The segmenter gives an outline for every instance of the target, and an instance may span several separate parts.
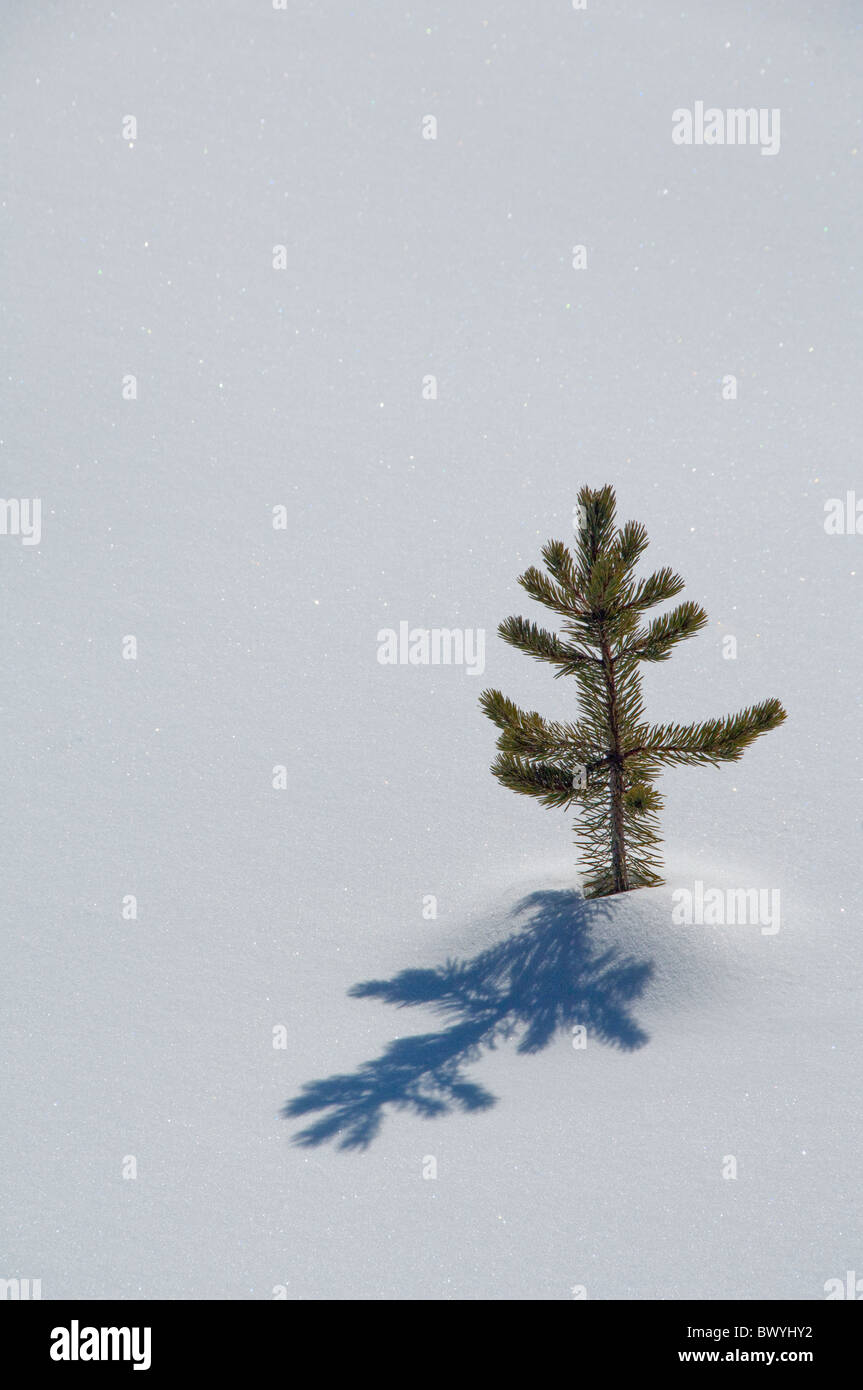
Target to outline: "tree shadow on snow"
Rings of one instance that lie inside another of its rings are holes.
[[[626,1050],[641,1048],[649,1039],[630,1014],[630,1005],[641,996],[653,973],[653,963],[624,956],[616,947],[595,950],[590,938],[592,926],[616,912],[606,899],[588,900],[569,890],[535,892],[518,904],[512,916],[523,923],[514,935],[467,961],[451,960],[434,969],[407,969],[388,981],[367,981],[351,988],[352,997],[381,999],[398,1007],[424,1005],[452,1023],[441,1031],[396,1039],[378,1058],[362,1065],[356,1072],[311,1082],[281,1112],[289,1118],[322,1112],[314,1122],[295,1136],[294,1143],[310,1147],[335,1139],[341,1149],[365,1149],[378,1134],[386,1105],[431,1118],[453,1111],[483,1111],[495,1105],[495,1096],[466,1077],[463,1069],[500,1041],[519,1036],[518,1053],[539,1053],[560,1031],[569,1033],[575,1025],[585,1026],[589,1040]]]

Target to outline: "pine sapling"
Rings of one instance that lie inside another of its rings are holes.
[[[560,636],[521,617],[508,617],[497,629],[507,643],[556,668],[555,676],[573,676],[577,682],[579,718],[568,724],[545,719],[538,712],[522,710],[498,690],[486,690],[481,697],[482,709],[500,729],[492,772],[504,786],[553,807],[577,807],[576,836],[587,868],[586,897],[605,896],[661,883],[659,813],[664,802],[654,786],[663,766],[736,762],[755,739],[784,722],[787,713],[775,697],[728,716],[690,725],[645,723],[639,663],[666,661],[677,643],[704,628],[708,617],[699,605],[687,600],[662,616],[642,620],[647,611],[682,592],[684,581],[667,566],[640,580],[634,570],[649,541],[644,526],[635,521],[616,528],[616,499],[612,486],[596,490],[584,486],[579,493],[579,531],[574,556],[561,541],[548,541],[542,552],[548,574],[531,566],[518,580],[529,595],[563,618]]]

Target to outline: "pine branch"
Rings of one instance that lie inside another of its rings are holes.
[[[563,665],[555,672],[554,679],[576,674],[584,669],[586,665],[596,666],[600,664],[599,658],[591,656],[577,649],[571,649],[571,654]]]
[[[694,635],[708,623],[707,613],[698,604],[687,600],[669,613],[651,621],[643,633],[619,653],[619,658],[633,657],[651,662],[666,661],[677,642]]]
[[[606,485],[600,489],[593,490],[587,486],[581,488],[578,498],[584,524],[580,527],[578,539],[580,553],[589,566],[600,555],[608,551],[613,541],[616,506],[616,499],[613,487]]]
[[[614,605],[625,579],[625,572],[621,567],[615,554],[601,555],[592,565],[589,579],[585,587],[585,599],[594,617],[604,617]]]
[[[632,569],[649,543],[646,529],[641,523],[630,521],[620,528],[617,544],[617,550],[622,565],[628,570]]]
[[[521,794],[533,796],[549,807],[566,807],[578,795],[573,784],[573,773],[546,763],[530,761],[512,754],[500,753],[491,766],[492,773],[504,786]]]
[[[676,596],[685,586],[681,577],[673,572],[670,567],[664,567],[644,580],[639,582],[626,604],[627,609],[641,611]]]
[[[537,659],[560,666],[566,674],[571,673],[579,663],[594,660],[589,654],[563,644],[556,635],[521,617],[511,616],[499,625],[498,632],[503,640]]]
[[[486,689],[480,696],[480,705],[484,712],[499,728],[503,729],[525,717],[525,713],[512,701],[506,697],[498,689]],[[531,712],[531,716],[541,720],[541,716],[535,712]]]
[[[497,745],[501,752],[543,760],[553,757],[564,761],[567,766],[576,765],[591,772],[602,766],[605,760],[604,754],[598,754],[587,733],[576,724],[563,724],[545,719],[535,711],[522,711],[499,691],[494,689],[484,691],[480,697],[481,708],[501,730]]]
[[[549,571],[576,609],[583,607],[584,599],[580,592],[580,585],[572,555],[563,542],[550,539],[542,548],[542,554]]]
[[[571,617],[578,610],[559,587],[552,583],[537,567],[531,566],[519,577],[518,581],[530,596],[558,613]]]
[[[641,757],[669,764],[691,765],[739,760],[747,747],[757,738],[781,724],[788,717],[779,699],[771,698],[759,704],[748,707],[736,714],[691,725],[661,725],[641,730],[638,745],[625,751],[625,759]]]

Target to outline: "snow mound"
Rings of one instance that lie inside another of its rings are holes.
[[[578,1049],[590,1041],[626,1052],[645,1047],[651,1039],[647,1026],[676,1028],[682,1015],[706,1008],[720,1009],[733,996],[738,1008],[748,980],[761,991],[765,954],[764,936],[775,937],[781,926],[779,900],[770,890],[737,888],[742,875],[727,874],[725,884],[696,870],[690,881],[598,899],[586,899],[569,870],[557,869],[514,884],[483,909],[475,907],[465,923],[448,937],[449,952],[435,964],[398,970],[389,978],[360,981],[350,992],[352,997],[426,1011],[440,1021],[439,1030],[398,1037],[354,1073],[309,1083],[285,1107],[286,1118],[314,1117],[297,1135],[297,1143],[311,1147],[332,1139],[342,1148],[366,1148],[377,1135],[387,1108],[405,1109],[429,1119],[454,1110],[484,1110],[494,1105],[494,1097],[465,1071],[505,1040],[520,1054],[539,1053],[563,1035]]]

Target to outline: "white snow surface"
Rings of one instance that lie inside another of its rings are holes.
[[[850,3],[614,4],[372,4],[75,1],[9,6],[3,73],[3,497],[42,499],[41,543],[3,534],[3,1084],[1,1277],[42,1279],[42,1298],[253,1299],[572,1299],[822,1299],[826,1280],[863,1270],[860,817],[862,536],[825,533],[824,503],[863,486],[860,458],[860,7]],[[510,612],[552,622],[515,583],[549,537],[568,539],[579,485],[608,483],[652,537],[646,563],[679,568],[711,625],[645,676],[648,716],[688,722],[778,695],[790,717],[734,765],[664,775],[665,886],[585,904],[570,819],[506,792],[488,773],[495,733],[476,703],[486,684],[556,718],[573,714],[573,686],[503,645],[494,629]],[[781,109],[781,151],[672,144],[671,111],[697,102]],[[485,669],[378,664],[377,633],[399,625],[486,630]],[[780,891],[781,927],[674,925],[672,893],[695,884]],[[332,1106],[285,1118],[282,1107],[302,1096],[337,1102],[337,1129],[322,1133]]]

